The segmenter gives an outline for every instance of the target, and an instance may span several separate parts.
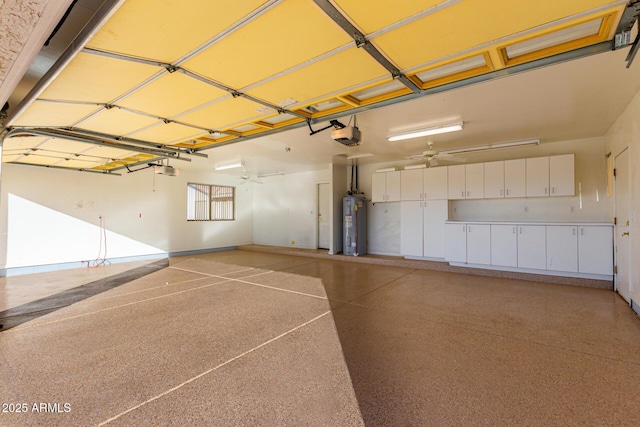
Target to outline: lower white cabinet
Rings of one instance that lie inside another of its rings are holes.
[[[401,202],[401,252],[403,256],[438,258],[444,258],[444,227],[448,217],[448,200],[433,200],[431,201],[407,201]]]
[[[578,270],[582,273],[608,275],[613,275],[613,235],[611,226],[578,226]]]
[[[518,225],[518,268],[546,270],[546,227],[543,225]]]
[[[467,223],[447,223],[445,226],[445,260],[452,262],[458,262],[467,263]]]
[[[547,263],[546,268],[547,270],[567,272],[578,272],[578,239],[577,226],[569,225],[555,225],[546,227],[546,249]]]
[[[478,265],[491,265],[497,268],[509,268],[546,271],[550,274],[558,273],[586,275],[613,276],[613,226],[606,224],[526,224],[459,222],[452,221],[445,224],[445,261]]]
[[[467,262],[471,264],[484,264],[489,265],[491,262],[490,253],[491,255],[491,247],[490,224],[469,224],[467,227]]]
[[[518,258],[517,235],[517,225],[497,224],[491,224],[491,264],[496,266],[511,267],[517,267]]]

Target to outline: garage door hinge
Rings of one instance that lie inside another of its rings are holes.
[[[616,266],[614,266],[614,274],[618,274],[618,267]]]
[[[617,225],[617,217],[614,217],[613,221],[614,225]]]

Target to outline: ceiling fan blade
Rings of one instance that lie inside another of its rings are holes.
[[[405,157],[405,158],[413,160],[420,159],[424,158],[424,155],[421,153],[415,153],[417,154],[412,154],[408,157]]]

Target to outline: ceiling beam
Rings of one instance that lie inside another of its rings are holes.
[[[369,41],[363,33],[359,30],[328,0],[314,0],[315,3],[339,26],[351,37],[353,38],[355,43],[358,48],[362,48],[374,59],[389,72],[394,79],[398,79],[414,93],[420,92],[420,88],[406,76],[388,59]]]

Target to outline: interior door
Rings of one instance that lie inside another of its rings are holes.
[[[330,216],[329,212],[330,208],[330,197],[331,195],[329,183],[318,183],[318,205],[317,209],[318,215],[318,249],[329,249],[330,245],[330,237],[331,233],[330,226]]]
[[[628,148],[614,158],[615,176],[615,210],[616,220],[614,241],[616,250],[615,251],[616,262],[615,285],[617,292],[628,302],[630,302],[630,282],[629,272],[630,262],[629,258],[630,250],[629,228],[630,222],[629,185],[629,167]]]

